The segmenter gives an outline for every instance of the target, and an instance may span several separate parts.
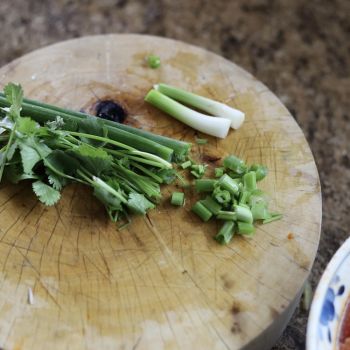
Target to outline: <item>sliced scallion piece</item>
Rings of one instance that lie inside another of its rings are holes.
[[[211,218],[213,214],[199,201],[195,203],[191,210],[201,218],[201,220],[206,222],[207,221]]]
[[[220,230],[216,236],[214,237],[216,241],[220,243],[221,244],[228,244],[231,240],[233,236],[234,232],[234,228],[235,224],[233,221],[226,221],[222,226]]]
[[[197,179],[199,180],[195,180],[195,188],[197,192],[212,192],[214,189],[218,181],[214,179]]]
[[[201,200],[201,202],[209,211],[215,215],[217,215],[220,211],[222,207],[222,206],[215,201],[211,196],[207,196],[204,200]]]
[[[174,192],[172,195],[171,200],[171,204],[175,206],[183,206],[184,202],[184,193],[182,192]]]
[[[236,205],[235,208],[235,212],[237,216],[237,220],[240,221],[248,223],[253,223],[253,216],[251,210],[247,207],[243,205]]]
[[[237,220],[237,216],[235,212],[229,211],[219,211],[217,214],[217,219],[224,220],[236,221]]]
[[[254,228],[253,224],[244,222],[238,222],[238,233],[246,236],[250,236],[254,234],[255,230],[255,226]]]

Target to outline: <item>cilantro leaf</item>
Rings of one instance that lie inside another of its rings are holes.
[[[148,209],[152,209],[155,207],[153,203],[148,200],[144,195],[134,192],[129,194],[129,196],[127,204],[128,208],[135,213],[140,214],[146,214],[146,213]]]
[[[110,169],[112,164],[113,159],[107,152],[100,148],[96,148],[87,144],[83,144],[73,149],[68,153],[74,154],[81,162],[84,167],[93,174],[100,175],[101,173]]]
[[[57,190],[61,190],[67,183],[67,179],[61,176],[56,173],[54,173],[51,169],[47,168],[45,169],[48,179],[48,181],[53,188]]]
[[[79,163],[76,159],[69,155],[65,152],[61,150],[55,150],[50,153],[50,155],[44,160],[44,164],[52,169],[54,169],[57,173],[69,175],[74,175],[76,171],[79,167],[80,165]]]
[[[19,117],[17,121],[17,130],[22,133],[25,134],[32,134],[36,132],[40,126],[35,121],[28,117]]]
[[[18,144],[15,140],[12,145],[9,148],[7,152],[7,160],[10,161],[13,157],[18,147]]]
[[[95,136],[107,137],[108,131],[105,125],[101,119],[96,117],[91,116],[84,119],[79,122],[79,132],[83,133],[97,135]],[[96,147],[101,147],[105,145],[105,142],[103,142],[86,138],[81,136],[81,140],[86,143],[92,145]]]
[[[20,151],[21,157],[24,173],[29,174],[31,173],[33,168],[41,159],[41,157],[36,150],[32,147],[26,144],[21,142],[20,145]]]
[[[41,181],[37,181],[32,184],[33,191],[41,202],[48,206],[51,206],[57,203],[60,198],[60,192],[54,189]]]
[[[17,184],[18,182],[23,180],[34,179],[38,180],[39,178],[37,175],[33,174],[27,174],[23,173],[23,168],[21,164],[22,163],[12,163],[8,165],[7,165],[4,172],[5,178],[10,182],[14,184]]]
[[[22,105],[23,97],[23,91],[21,85],[12,83],[10,83],[5,86],[4,91],[5,96],[7,100],[11,105],[9,112],[9,115],[13,118],[11,119],[15,120],[20,117],[21,105]]]

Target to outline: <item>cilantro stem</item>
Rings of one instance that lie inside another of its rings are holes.
[[[135,150],[134,148],[124,144],[110,139],[105,137],[103,137],[96,135],[84,133],[77,132],[71,131],[64,131],[67,133],[74,136],[83,137],[111,144],[115,146],[129,150]]]
[[[12,144],[15,134],[17,126],[17,120],[16,120],[11,131],[9,136],[9,140],[5,147],[7,147],[6,148],[3,155],[3,162],[1,163],[0,172],[0,182],[1,182],[3,175],[8,154],[10,148]]]

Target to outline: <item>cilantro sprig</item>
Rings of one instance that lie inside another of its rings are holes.
[[[115,137],[115,130],[111,130],[100,120],[94,117],[65,119],[59,115],[53,119],[49,119],[44,122],[32,117],[22,116],[23,91],[20,85],[9,83],[4,90],[7,105],[1,112],[4,117],[0,122],[0,126],[3,130],[0,141],[0,182],[4,175],[9,181],[16,183],[23,180],[33,180],[32,187],[35,194],[42,203],[49,206],[55,205],[59,201],[63,188],[73,182],[78,182],[92,188],[94,194],[104,205],[109,216],[114,221],[124,218],[129,219],[128,212],[144,214],[150,209],[154,208],[155,204],[161,197],[160,184],[170,182],[175,178],[171,163],[167,160],[168,148],[164,147],[161,153],[162,146],[157,144],[156,153],[150,153],[139,147],[134,146],[142,139],[141,135],[136,140],[123,144],[123,138]],[[146,148],[154,144],[145,142]]]

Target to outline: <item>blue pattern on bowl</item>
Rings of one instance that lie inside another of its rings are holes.
[[[350,239],[348,239],[335,255],[329,264],[320,281],[313,301],[308,324],[307,345],[307,350],[334,350],[338,342],[341,318],[350,294]]]

